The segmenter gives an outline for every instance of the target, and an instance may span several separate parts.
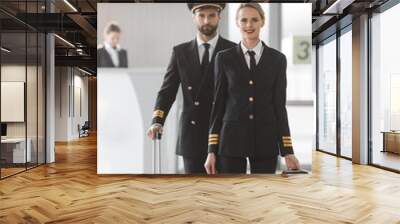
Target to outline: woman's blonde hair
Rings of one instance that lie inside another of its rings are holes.
[[[236,19],[238,19],[239,11],[242,9],[247,7],[255,9],[260,15],[261,18],[264,22],[265,20],[265,15],[264,11],[261,6],[260,4],[256,3],[241,3],[237,10],[236,15]]]

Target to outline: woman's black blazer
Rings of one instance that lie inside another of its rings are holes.
[[[209,142],[208,151],[221,155],[237,157],[268,156],[293,154],[293,151],[287,115],[286,104],[286,70],[287,64],[285,55],[278,51],[266,46],[263,42],[263,51],[259,62],[254,70],[250,71],[246,63],[240,44],[230,49],[219,52],[216,57],[215,66],[215,85],[213,106],[210,121]]]

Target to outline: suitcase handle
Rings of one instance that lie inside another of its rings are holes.
[[[162,134],[160,132],[156,132],[153,141],[153,161],[152,166],[153,170],[153,174],[161,174],[161,138]]]
[[[155,134],[154,138],[158,140],[162,140],[161,139],[162,134],[159,132],[155,132]]]

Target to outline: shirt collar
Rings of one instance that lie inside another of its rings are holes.
[[[114,50],[119,51],[121,48],[119,44],[117,46],[115,49],[111,47],[111,46],[108,42],[104,42],[104,47],[105,45],[106,50]]]
[[[250,50],[254,51],[257,56],[259,56],[260,55],[263,48],[263,45],[261,40],[260,39],[256,46],[252,49],[249,49],[244,46],[243,42],[240,43],[240,45],[242,49],[244,55],[246,55],[247,51]]]
[[[210,44],[210,48],[215,48],[216,45],[219,37],[219,36],[218,32],[212,39],[207,42],[208,43]],[[199,48],[203,43],[205,43],[199,36],[198,34],[196,37],[197,44]]]

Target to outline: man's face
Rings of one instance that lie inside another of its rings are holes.
[[[243,38],[246,39],[254,40],[259,38],[260,29],[264,26],[264,21],[261,17],[261,16],[256,9],[250,7],[246,7],[241,9],[238,13],[237,20],[237,25],[239,28]]]
[[[121,35],[121,33],[117,32],[109,32],[109,33],[105,35],[105,40],[109,45],[110,43],[111,47],[116,48],[120,41]]]
[[[216,32],[220,18],[219,13],[217,8],[211,7],[203,7],[205,8],[200,8],[196,10],[195,11],[193,17],[198,29],[201,34],[208,36],[212,36]]]

